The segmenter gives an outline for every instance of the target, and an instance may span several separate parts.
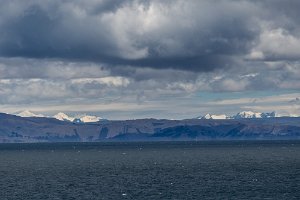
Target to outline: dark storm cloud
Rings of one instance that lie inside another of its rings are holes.
[[[254,3],[243,1],[156,1],[36,1],[27,2],[2,0],[0,28],[0,55],[6,57],[47,58],[54,58],[103,63],[110,65],[120,65],[143,66],[155,68],[173,68],[197,71],[210,71],[217,68],[237,66],[244,55],[250,52],[254,41],[258,38],[260,31],[255,25],[254,15],[259,12]]]
[[[284,1],[280,0],[267,0],[263,1],[259,1],[255,2],[257,3],[263,8],[265,8],[265,14],[264,12],[265,18],[266,16],[268,20],[273,21],[274,25],[281,26],[282,26],[291,31],[298,29],[299,29],[300,21],[298,20],[300,16],[299,10],[300,6],[300,1],[296,0],[288,0]]]
[[[75,19],[69,19],[62,13],[56,10],[58,5],[53,7],[44,9],[39,5],[34,4],[24,9],[25,10],[17,16],[14,16],[8,19],[1,27],[1,33],[2,37],[1,46],[1,53],[3,56],[12,57],[16,56],[34,58],[50,58],[54,57],[61,58],[75,58],[79,60],[86,56],[86,59],[96,56],[97,47],[105,48],[107,46],[105,36],[102,32],[98,31],[97,35],[100,39],[96,41],[96,37],[89,29],[93,24],[85,24],[84,31],[80,29],[82,25],[76,23]]]
[[[195,83],[195,87],[199,89],[218,91],[239,91],[247,89],[262,90],[270,88],[298,88],[298,82],[300,50],[299,23],[299,15],[300,2],[291,0],[286,1],[274,0],[259,1],[211,0],[194,1],[172,0],[161,1],[157,0],[125,0],[121,1],[97,0],[86,1],[80,0],[71,1],[47,0],[42,1],[0,0],[0,75],[0,79],[48,79],[48,81],[79,78],[96,78],[108,76],[120,76],[139,82],[147,81],[142,87],[154,87],[150,80],[167,87],[168,83],[178,86],[175,81],[186,84]],[[204,83],[199,86],[196,82],[200,78]],[[248,76],[242,77],[248,74],[259,74],[254,77]],[[281,67],[279,71],[274,70],[274,66]],[[136,87],[132,84],[128,90]],[[207,72],[202,74],[197,72]]]

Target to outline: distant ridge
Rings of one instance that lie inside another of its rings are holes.
[[[261,118],[223,119],[195,119],[177,120],[155,119],[121,120],[116,121],[102,120],[91,123],[74,122],[59,120],[48,117],[19,117],[19,116],[0,113],[0,143],[15,142],[66,142],[121,141],[167,141],[174,140],[178,141],[189,140],[194,140],[198,141],[203,140],[285,140],[289,139],[300,140],[300,117],[275,117]],[[99,119],[88,119],[89,122]]]
[[[221,120],[230,119],[252,119],[265,118],[286,117],[300,117],[297,115],[293,115],[283,116],[277,115],[276,111],[270,112],[261,112],[245,111],[241,111],[236,114],[232,116],[231,116],[224,114],[212,114],[208,113],[203,116],[196,117],[196,119],[204,119],[208,120],[209,119]],[[70,116],[62,112],[57,113],[53,116],[46,116],[42,114],[36,114],[31,111],[27,110],[14,114],[15,115],[22,117],[38,117],[53,118],[57,119],[61,121],[71,122],[78,123],[88,123],[97,122],[103,120],[107,120],[101,117],[85,114],[82,115]]]
[[[40,114],[36,114],[28,110],[27,110],[14,114],[21,117],[46,117],[44,115]]]
[[[260,118],[269,118],[280,117],[275,115],[277,114],[273,111],[274,112],[268,112],[264,113],[249,111],[244,111],[237,113],[238,114],[232,116],[228,116],[224,114],[207,114],[203,116],[197,117],[197,119],[243,119]]]
[[[28,110],[26,110],[15,114],[16,116],[25,117],[41,117],[50,118],[54,118],[61,121],[71,122],[80,123],[86,123],[97,122],[101,120],[103,120],[103,118],[97,116],[87,115],[86,114],[82,115],[74,116],[76,117],[69,116],[66,114],[62,112],[60,112],[51,117],[40,114],[36,114]]]
[[[67,114],[60,112],[58,113],[52,117],[61,121],[66,121],[73,122],[75,118],[73,117],[69,117]]]
[[[224,114],[218,114],[220,115],[212,114],[206,114],[205,116],[201,117],[198,118],[201,119],[228,119],[229,117]]]
[[[235,119],[250,118],[269,118],[276,117],[276,113],[274,111],[269,113],[251,112],[253,111],[243,111],[238,113],[234,116],[232,117]]]
[[[96,116],[89,115],[83,114],[85,115],[80,115],[73,117],[67,115],[67,114],[61,112],[53,116],[55,118],[62,121],[66,121],[80,123],[86,123],[97,122],[101,120],[103,120],[103,118]]]

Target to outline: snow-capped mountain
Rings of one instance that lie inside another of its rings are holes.
[[[249,118],[262,118],[262,113],[257,112],[256,114],[256,112],[248,111],[243,111],[238,113],[234,116],[233,117],[234,119]]]
[[[79,119],[81,122],[86,123],[93,122],[97,122],[103,119],[103,118],[96,116],[86,115],[84,115],[78,118],[75,119]]]
[[[73,117],[67,115],[67,114],[61,112],[57,114],[52,117],[62,121],[66,121],[80,123],[99,122],[98,121],[102,120],[102,118],[97,116],[86,115],[85,113],[85,115],[81,115]]]
[[[250,111],[243,111],[236,114],[236,115],[231,118],[237,119],[248,118],[266,118],[275,117],[275,112],[267,113],[254,112]]]
[[[46,117],[44,115],[40,114],[36,114],[32,112],[28,111],[30,110],[26,110],[19,113],[14,114],[21,117]]]
[[[14,115],[22,117],[39,117],[54,118],[58,120],[63,121],[79,123],[84,123],[97,122],[101,120],[103,120],[103,118],[97,116],[87,115],[86,114],[82,115],[78,115],[73,117],[74,116],[69,116],[66,114],[62,112],[60,112],[55,115],[51,117],[40,114],[36,114],[28,110],[23,111],[18,113],[15,113]]]
[[[28,119],[24,117],[18,117],[8,114],[0,113],[0,126],[1,132],[0,143],[11,142],[76,142],[99,141],[159,141],[180,140],[185,141],[187,140],[194,141],[196,137],[198,140],[233,139],[241,140],[256,139],[260,140],[269,139],[279,139],[296,140],[300,138],[300,118],[288,118],[284,117],[263,119],[244,119],[242,120],[218,119],[197,120],[192,119],[178,120],[152,119],[123,120],[100,123],[93,125],[88,123],[62,122],[58,120],[47,118],[39,118],[33,117]],[[100,130],[105,130],[105,134],[101,132]]]
[[[66,121],[73,122],[75,118],[73,117],[71,117],[64,113],[60,112],[58,113],[52,117],[61,121]]]
[[[227,118],[229,117],[224,114],[217,115],[213,114],[207,114],[204,116],[199,118],[204,119],[229,119]]]
[[[242,111],[233,116],[228,116],[224,114],[207,114],[202,117],[196,117],[199,119],[242,119],[259,118],[268,118],[277,117],[276,113],[275,112],[265,113],[256,112],[250,111]]]

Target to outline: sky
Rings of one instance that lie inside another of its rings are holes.
[[[11,113],[27,110],[48,115],[52,115],[60,111],[70,114],[80,114],[87,113],[110,119],[161,118],[178,119],[193,118],[207,113],[232,115],[238,112],[246,110],[258,112],[268,112],[275,111],[280,115],[300,115],[300,1],[296,0],[172,0],[45,0],[0,0],[0,112]]]

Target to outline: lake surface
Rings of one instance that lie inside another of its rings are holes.
[[[24,200],[59,199],[88,199],[189,199],[300,199],[300,141],[294,141],[228,142],[170,142],[136,143],[63,143],[29,144],[0,144],[0,200],[13,200],[20,199]]]

